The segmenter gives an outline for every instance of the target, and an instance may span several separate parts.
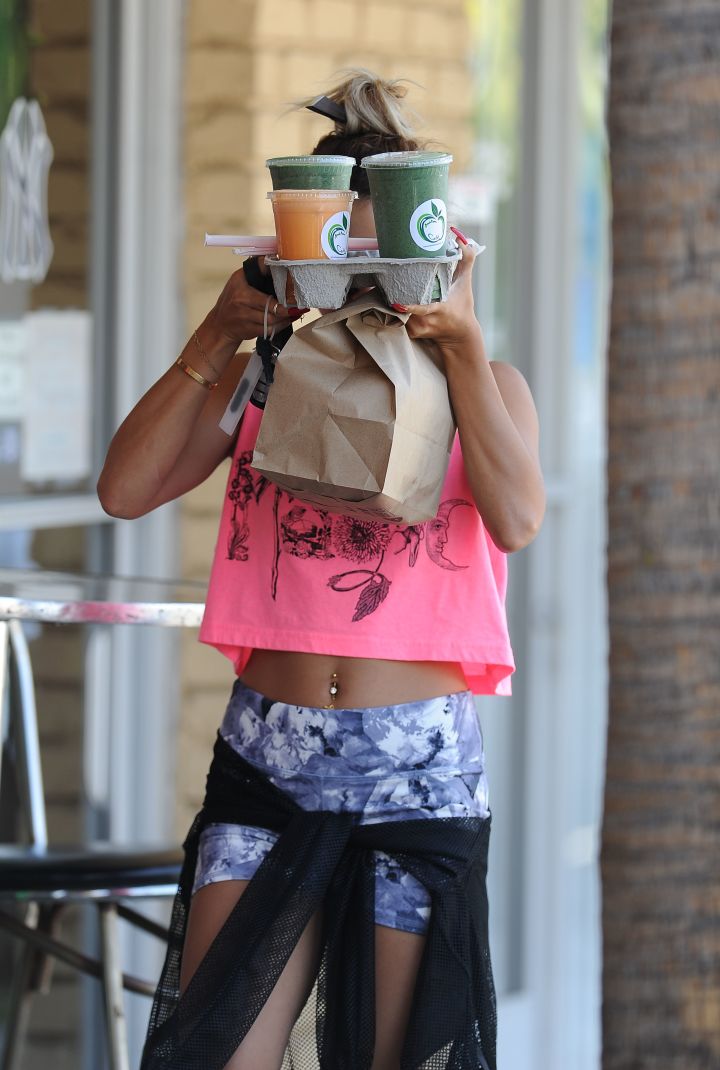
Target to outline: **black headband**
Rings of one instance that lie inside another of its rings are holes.
[[[320,95],[305,107],[305,108],[341,124],[345,124],[347,119],[345,108],[331,100],[326,96]]]

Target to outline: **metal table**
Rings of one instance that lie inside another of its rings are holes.
[[[202,619],[206,584],[200,582],[161,580],[26,569],[0,568],[0,741],[4,738],[5,718],[9,713],[10,661],[14,664],[17,677],[18,705],[17,714],[24,743],[29,785],[29,815],[34,843],[45,846],[47,841],[40,756],[37,744],[37,718],[32,667],[22,622],[61,624],[138,624],[168,627],[198,627]]]
[[[205,584],[9,568],[0,568],[0,753],[10,727],[6,717],[15,722],[21,753],[31,845],[17,849],[0,847],[0,866],[17,874],[22,861],[32,889],[17,888],[14,895],[27,904],[23,922],[3,913],[3,927],[25,942],[13,991],[0,1058],[3,1067],[16,1067],[33,989],[38,954],[49,954],[82,971],[100,978],[103,986],[110,1060],[113,1070],[129,1070],[122,992],[124,988],[151,995],[153,986],[121,972],[116,930],[118,916],[158,936],[166,935],[163,928],[121,903],[134,895],[145,898],[175,894],[180,852],[139,852],[114,858],[112,848],[84,847],[78,852],[60,851],[56,859],[48,843],[32,664],[22,623],[63,624],[123,624],[189,628],[199,626],[204,610]],[[86,899],[98,904],[102,941],[102,958],[95,962],[54,938],[55,910],[64,903]],[[34,865],[37,861],[44,886],[36,886]],[[54,870],[61,874],[51,888]]]
[[[7,568],[0,568],[0,621],[29,621],[51,623],[151,624],[172,627],[198,627],[202,618],[206,584],[188,581],[167,581],[109,576]]]

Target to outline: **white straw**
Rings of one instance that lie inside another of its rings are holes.
[[[276,236],[256,236],[211,234],[205,233],[205,246],[226,247],[251,252],[263,252],[267,254],[277,252]],[[366,237],[348,238],[348,249],[355,251],[373,250],[378,248],[377,238]]]
[[[276,247],[276,238],[274,235],[270,236],[253,236],[233,235],[211,234],[205,233],[205,246],[212,246],[233,247],[248,246],[257,247],[266,246],[274,251]]]

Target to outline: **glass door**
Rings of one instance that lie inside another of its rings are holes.
[[[607,299],[606,203],[603,130],[605,1],[601,0],[469,0],[475,73],[475,160],[471,172],[455,183],[455,213],[470,234],[487,247],[475,270],[476,304],[491,359],[511,361],[529,380],[539,412],[549,508],[542,532],[532,547],[510,558],[509,620],[518,666],[511,699],[480,699],[493,819],[489,871],[491,946],[498,996],[498,1063],[508,1070],[523,1070],[539,1062],[558,1070],[596,1070],[600,1062],[599,1011],[600,985],[596,833],[600,813],[605,709],[605,629],[603,587],[603,383],[604,309]]]
[[[180,326],[176,279],[178,230],[177,155],[181,9],[171,0],[147,6],[139,0],[83,0],[70,6],[0,0],[0,129],[5,126],[18,97],[38,102],[47,142],[26,146],[26,128],[13,131],[11,169],[0,169],[0,191],[6,223],[8,205],[30,178],[41,194],[15,227],[31,245],[33,208],[42,207],[42,177],[33,172],[33,159],[53,154],[47,175],[48,231],[54,248],[45,277],[29,277],[21,261],[0,273],[0,566],[166,578],[175,575],[177,538],[172,505],[134,523],[114,520],[102,512],[94,487],[111,434],[136,399],[165,368],[176,351]],[[172,748],[166,745],[176,707],[177,637],[147,629],[30,626],[28,633],[36,682],[51,843],[108,837],[116,841],[163,841],[172,819],[164,792],[171,779]],[[93,1023],[102,1019],[95,983],[79,984],[63,976],[55,997],[32,1019],[27,1065],[99,1068],[105,1059]],[[127,942],[122,955],[128,972],[153,975],[159,965],[142,946]],[[130,1045],[137,1056],[148,1013],[147,1002],[129,1000]],[[13,949],[0,945],[0,975],[4,976]],[[84,932],[78,919],[78,941],[90,948],[96,934]]]
[[[2,0],[0,7],[0,132],[0,232],[3,236],[0,257],[0,566],[16,569],[104,570],[112,567],[110,519],[103,514],[94,491],[102,442],[107,430],[103,385],[105,355],[93,295],[93,160],[95,151],[92,80],[92,3],[76,4],[59,20],[48,6],[32,6],[18,0]],[[83,628],[30,625],[26,627],[35,678],[50,842],[81,842],[108,822],[106,813],[88,803],[84,770],[88,666],[94,657]],[[70,976],[59,977],[57,995],[31,1017],[25,1065],[46,1065],[59,1047],[68,1065],[82,1065],[86,987]],[[0,976],[10,978],[17,946],[2,940]],[[13,835],[13,800],[4,794],[4,835]],[[78,943],[91,949],[93,937],[72,921]]]

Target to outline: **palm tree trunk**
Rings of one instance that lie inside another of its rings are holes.
[[[608,394],[610,701],[601,867],[603,886],[603,1070],[717,1070],[720,1065],[720,2],[716,0],[616,0],[612,21],[609,121],[613,207],[613,275]]]

